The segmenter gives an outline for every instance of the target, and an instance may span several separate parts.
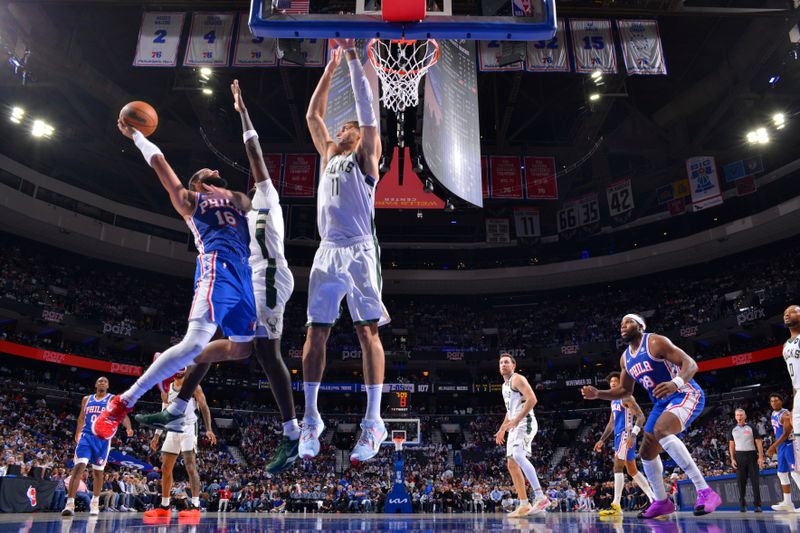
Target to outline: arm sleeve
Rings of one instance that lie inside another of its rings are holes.
[[[350,70],[351,82],[355,99],[356,109],[359,125],[362,127],[377,127],[377,121],[374,110],[373,103],[373,95],[369,81],[366,77],[360,59],[354,59],[347,62]]]

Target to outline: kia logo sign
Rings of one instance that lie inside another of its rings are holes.
[[[390,504],[401,504],[408,503],[408,498],[391,498],[388,500]]]

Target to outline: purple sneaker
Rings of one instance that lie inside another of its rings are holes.
[[[717,509],[722,502],[721,498],[711,487],[697,491],[697,498],[694,511],[694,516],[700,516],[711,513]]]
[[[659,501],[655,501],[645,510],[639,513],[638,518],[652,519],[669,515],[675,512],[675,505],[668,499]]]

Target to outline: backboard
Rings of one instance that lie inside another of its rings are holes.
[[[352,5],[341,12],[329,13],[323,8],[316,12],[303,13],[300,9],[279,9],[287,4],[309,6],[315,3],[284,0],[251,0],[249,24],[254,35],[262,37],[281,38],[351,38],[410,39],[511,40],[522,41],[551,39],[557,30],[555,0],[508,0],[509,7],[508,16],[490,16],[453,12],[452,0],[438,0],[421,22],[385,22],[380,13],[381,0],[352,0]]]

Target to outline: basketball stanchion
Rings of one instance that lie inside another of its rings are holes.
[[[384,512],[388,514],[412,513],[411,498],[406,489],[404,482],[404,462],[402,452],[403,446],[406,440],[406,436],[405,431],[392,431],[392,439],[395,448],[394,459],[394,479],[391,491],[387,494]]]

